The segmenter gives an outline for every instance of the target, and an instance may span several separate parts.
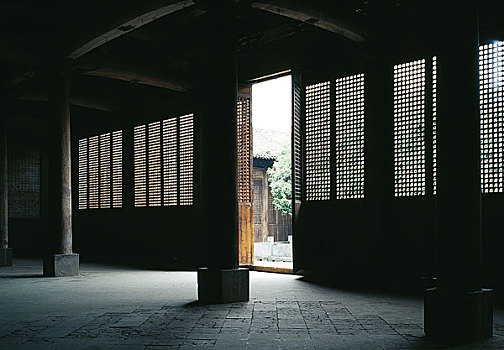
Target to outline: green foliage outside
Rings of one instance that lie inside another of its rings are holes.
[[[285,144],[280,154],[275,161],[272,167],[267,170],[269,186],[270,186],[272,195],[274,199],[273,204],[276,209],[280,211],[282,215],[292,215],[292,191],[291,182],[292,184],[291,175],[291,157],[290,144]]]

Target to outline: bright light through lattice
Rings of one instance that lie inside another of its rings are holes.
[[[336,90],[336,199],[364,198],[364,74],[359,74],[351,76],[337,79],[335,84]]]
[[[305,160],[306,182],[306,200],[330,200],[330,163],[331,159],[330,144],[330,99],[330,81],[320,83],[311,85],[306,87],[306,101],[305,112],[306,116],[305,137],[305,151],[306,155]]]
[[[423,59],[394,66],[394,170],[395,196],[412,196],[425,195],[425,76],[425,60]]]
[[[79,183],[78,190],[78,209],[87,209],[122,208],[122,130],[116,131],[86,138],[80,139],[78,143],[78,179]]]
[[[433,158],[433,194],[437,194],[437,58],[435,55],[432,59],[432,128],[433,142],[432,146],[433,146],[432,152]]]
[[[503,64],[504,42],[494,42],[490,44],[481,46],[479,50],[480,90],[480,129],[481,151],[481,189],[482,193],[488,193],[503,192],[503,163],[504,159],[503,154],[504,149],[503,144],[504,127],[503,108],[503,79],[504,75]]]
[[[135,194],[135,207],[144,207],[182,205],[192,205],[194,194],[194,129],[193,114],[153,122],[146,125],[135,126],[134,131],[134,172]]]

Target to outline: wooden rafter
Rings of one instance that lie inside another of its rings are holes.
[[[165,74],[159,73],[152,73],[141,71],[137,69],[131,69],[119,68],[111,66],[112,67],[101,67],[84,71],[85,75],[101,77],[112,79],[126,81],[151,86],[167,89],[179,92],[187,92],[188,86],[179,79],[166,77]]]
[[[130,32],[154,21],[165,16],[188,7],[194,5],[194,0],[182,0],[174,2],[162,7],[141,14],[118,25],[113,28],[102,33],[85,43],[73,51],[68,56],[67,58],[76,59],[112,40]]]
[[[271,0],[266,1],[261,1],[253,2],[251,6],[254,8],[269,12],[293,19],[308,23],[347,38],[355,42],[361,42],[365,40],[364,36],[361,30],[349,22],[333,16],[322,10],[305,4],[299,1]],[[305,3],[310,3],[310,1],[306,1]]]

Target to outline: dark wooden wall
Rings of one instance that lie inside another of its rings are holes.
[[[294,234],[294,262],[297,269],[324,275],[325,281],[346,285],[353,284],[420,290],[435,276],[436,235],[434,209],[436,203],[433,195],[412,198],[393,198],[393,158],[392,69],[394,64],[431,57],[433,53],[429,41],[403,31],[395,30],[397,36],[384,39],[373,48],[328,40],[322,51],[320,42],[301,37],[296,45],[280,44],[267,55],[261,51],[241,58],[239,64],[244,80],[290,68],[300,68],[303,86],[313,83],[362,72],[366,73],[366,121],[365,132],[366,166],[365,199],[310,202],[305,201],[298,207]],[[113,113],[72,107],[74,228],[75,250],[83,260],[102,260],[114,263],[149,264],[164,267],[171,265],[195,267],[206,262],[210,253],[206,248],[215,230],[202,223],[198,197],[198,170],[195,177],[195,205],[187,207],[135,208],[132,203],[132,132],[135,125],[193,112],[198,123],[197,101],[186,94],[180,94],[170,99],[152,97],[148,99],[139,94],[132,93],[120,97],[125,108]],[[77,141],[81,138],[119,129],[123,130],[124,206],[120,209],[77,210]],[[483,252],[485,285],[496,288],[498,296],[504,286],[504,221],[504,194],[483,194]],[[32,108],[10,107],[11,130],[31,130],[41,137],[41,207],[42,217],[47,199],[45,159],[50,156],[44,147],[46,134],[43,120],[48,118],[44,104],[32,104]],[[10,235],[15,255],[41,255],[45,250],[46,242],[43,221],[11,218]],[[103,84],[101,92],[116,89]],[[317,32],[322,42],[329,34]],[[486,32],[485,38],[500,39]]]
[[[74,239],[75,251],[81,254],[81,260],[96,260],[137,265],[148,265],[162,267],[168,267],[173,265],[194,267],[204,263],[209,253],[205,248],[213,232],[202,221],[198,198],[198,131],[195,132],[195,203],[191,206],[149,207],[135,208],[133,200],[133,126],[195,112],[190,103],[172,100],[152,111],[142,109],[125,111],[122,115],[114,116],[97,112],[75,111],[72,122],[73,158]],[[78,181],[77,172],[78,166],[77,141],[82,138],[120,129],[123,129],[123,207],[115,209],[91,209],[81,210],[77,209]],[[198,125],[198,115],[194,114],[195,129]]]

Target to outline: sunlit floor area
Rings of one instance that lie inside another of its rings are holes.
[[[215,305],[199,305],[196,301],[196,272],[172,272],[144,270],[81,263],[81,276],[68,278],[42,278],[42,261],[32,260],[16,260],[13,268],[0,268],[0,349],[209,349],[354,349],[504,349],[504,311],[496,307],[494,322],[494,338],[482,342],[461,346],[448,346],[427,342],[423,332],[423,301],[419,298],[405,297],[339,290],[310,283],[294,275],[251,272],[251,300],[246,303]]]

